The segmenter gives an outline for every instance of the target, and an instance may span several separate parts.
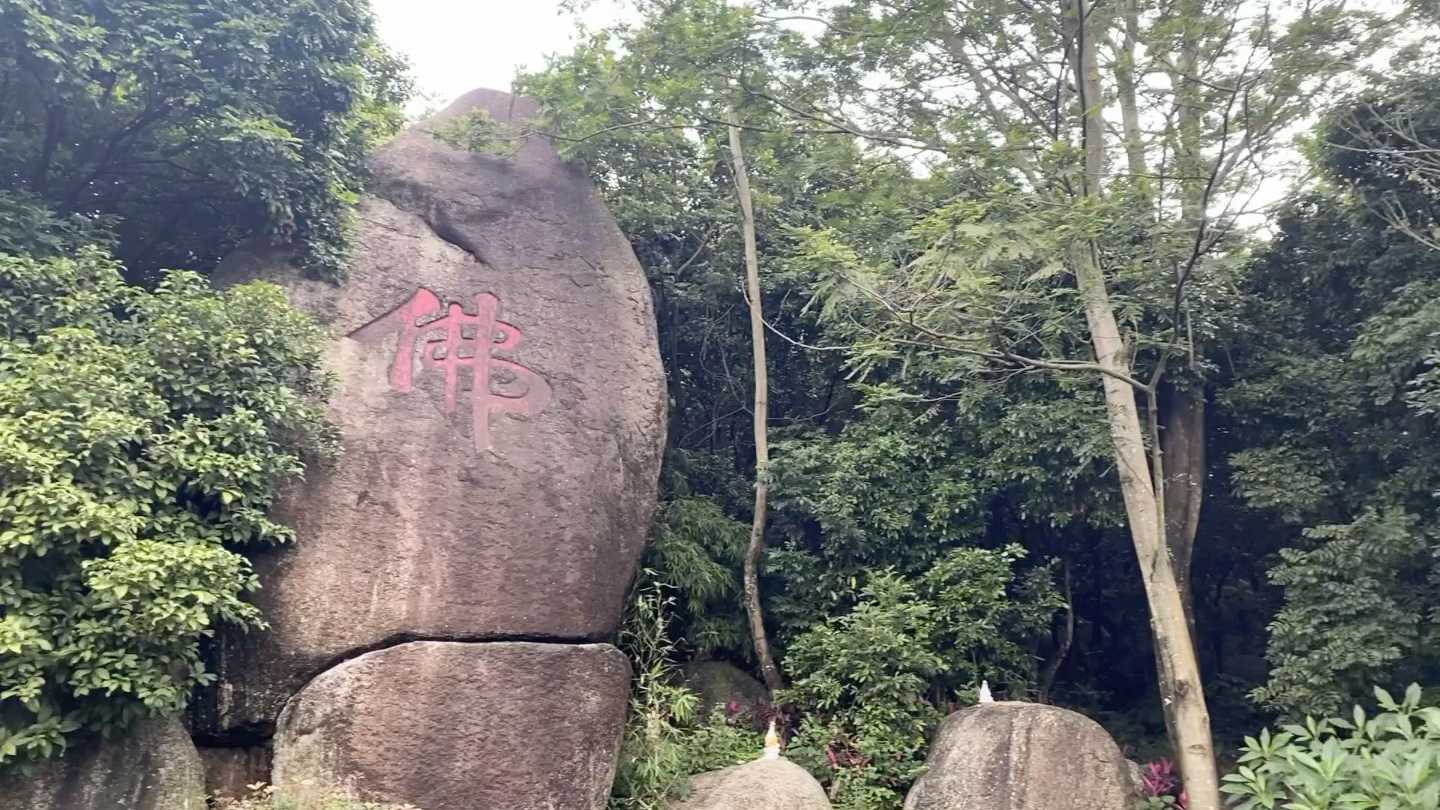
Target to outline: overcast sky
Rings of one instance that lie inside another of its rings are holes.
[[[559,14],[559,0],[371,0],[383,39],[393,48],[408,56],[419,90],[435,95],[434,103],[442,104],[478,86],[508,90],[517,67],[540,68],[548,54],[568,52],[574,41],[576,17]],[[584,16],[586,23],[597,29],[619,17],[614,0],[596,0]]]

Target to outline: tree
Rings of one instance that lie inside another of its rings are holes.
[[[192,686],[212,681],[201,660],[198,642],[222,623],[258,628],[263,618],[242,596],[259,586],[243,548],[290,540],[292,532],[265,517],[279,486],[302,471],[302,452],[325,453],[335,445],[316,399],[325,392],[320,329],[289,306],[278,288],[256,282],[216,294],[198,274],[168,273],[153,293],[125,284],[122,267],[93,248],[69,258],[0,260],[0,443],[0,764],[48,756],[64,748],[73,731],[120,728],[139,715],[173,715],[183,708]]]
[[[748,13],[722,2],[688,3],[635,32],[593,34],[573,54],[556,60],[546,73],[521,77],[518,89],[540,99],[546,111],[528,135],[552,137],[565,155],[583,164],[600,185],[651,278],[659,316],[662,353],[671,375],[670,435],[675,446],[666,468],[674,478],[689,477],[698,487],[676,482],[671,491],[697,489],[751,527],[752,564],[742,565],[746,589],[763,590],[759,571],[768,515],[768,410],[826,412],[828,399],[840,391],[838,363],[784,339],[766,345],[767,326],[782,325],[785,337],[802,338],[815,327],[779,266],[760,277],[757,266],[781,256],[782,222],[846,219],[866,231],[876,227],[854,208],[855,198],[904,177],[881,163],[865,166],[853,144],[799,136],[778,128],[774,112],[742,94],[734,108],[739,146],[731,141],[730,94],[723,76],[743,69],[752,81],[763,81],[766,54],[784,38],[747,40]],[[753,619],[748,649],[708,649],[703,652],[764,661],[764,624]],[[661,525],[667,548],[711,545],[682,542],[669,523]],[[776,394],[751,387],[751,380],[786,379]],[[780,686],[778,668],[761,665],[767,679],[773,689]],[[686,638],[713,637],[713,625],[707,625]],[[688,529],[714,526],[708,521],[685,521]],[[682,506],[674,515],[694,517],[698,511]],[[751,189],[735,192],[742,175]],[[623,41],[624,57],[611,50]]]
[[[1433,79],[1440,71],[1440,60],[1421,45],[1404,48],[1391,62],[1391,72],[1371,80],[1367,85],[1329,110],[1317,138],[1315,158],[1331,181],[1395,230],[1430,248],[1440,250],[1440,228],[1435,221],[1434,200],[1440,200],[1440,156],[1435,149],[1440,121],[1440,97],[1434,89]]]
[[[1440,489],[1435,454],[1436,410],[1427,405],[1440,326],[1440,281],[1432,247],[1392,220],[1402,209],[1412,224],[1437,209],[1423,188],[1408,188],[1384,155],[1322,145],[1319,157],[1326,184],[1286,207],[1271,249],[1258,257],[1246,284],[1242,318],[1249,333],[1237,345],[1222,397],[1242,448],[1230,458],[1237,490],[1254,509],[1271,516],[1285,547],[1271,577],[1284,588],[1284,602],[1269,629],[1270,681],[1256,697],[1288,716],[1332,713],[1366,696],[1372,683],[1436,677],[1432,622],[1440,597],[1433,555],[1440,542],[1433,528]],[[1336,116],[1354,122],[1356,110],[1340,108]],[[1422,126],[1427,111],[1410,109]]]
[[[1225,407],[1235,416],[1242,448],[1231,459],[1238,491],[1255,508],[1269,515],[1286,541],[1270,577],[1284,588],[1284,601],[1269,628],[1270,681],[1255,693],[1258,699],[1287,716],[1331,713],[1365,697],[1374,682],[1434,681],[1437,669],[1432,622],[1440,597],[1434,554],[1440,542],[1431,524],[1440,506],[1435,454],[1434,370],[1440,332],[1434,230],[1440,197],[1433,151],[1440,115],[1432,90],[1436,61],[1424,48],[1405,48],[1396,56],[1393,69],[1328,109],[1309,148],[1320,181],[1310,193],[1291,202],[1278,219],[1278,235],[1248,276],[1242,320],[1247,326],[1224,390]]]
[[[1355,75],[1351,65],[1386,40],[1388,21],[1338,4],[1132,3],[1036,7],[994,2],[861,2],[725,4],[641,2],[641,24],[596,34],[522,85],[543,99],[552,136],[597,178],[652,277],[673,393],[672,432],[690,494],[709,497],[737,519],[751,518],[750,303],[735,281],[744,258],[724,152],[727,102],[738,107],[753,181],[764,322],[769,330],[772,440],[766,603],[779,656],[793,677],[796,640],[855,611],[881,570],[915,580],[956,547],[1000,548],[1019,537],[1042,574],[1053,557],[1069,572],[1071,621],[1025,640],[1033,660],[1049,655],[1058,701],[1099,713],[1121,738],[1144,745],[1129,723],[1149,704],[1181,709],[1174,747],[1186,759],[1193,806],[1215,806],[1207,716],[1213,698],[1224,706],[1232,733],[1255,718],[1245,692],[1264,680],[1264,631],[1283,595],[1264,576],[1277,549],[1314,550],[1300,529],[1332,524],[1315,514],[1290,524],[1260,499],[1248,458],[1296,413],[1350,430],[1363,424],[1324,420],[1322,411],[1378,416],[1360,404],[1371,391],[1325,369],[1326,313],[1305,307],[1306,281],[1343,247],[1347,220],[1314,223],[1332,238],[1294,256],[1275,331],[1265,324],[1274,287],[1251,257],[1252,194],[1283,155],[1282,147]],[[1414,415],[1434,406],[1438,378],[1417,340],[1392,357]],[[1285,344],[1321,364],[1306,372],[1338,385],[1284,390],[1284,366],[1250,362]],[[1346,570],[1361,579],[1396,570],[1425,579],[1420,560],[1386,551]],[[1323,609],[1325,556],[1302,559],[1303,576],[1321,587],[1301,600]],[[1350,475],[1387,477],[1388,461],[1368,454],[1345,458]],[[1149,657],[1160,667],[1160,698],[1129,678]],[[1003,673],[1014,693],[1028,694],[1034,669]],[[1405,533],[1349,533],[1346,550]],[[1282,491],[1293,464],[1263,477],[1266,491]],[[1407,634],[1396,663],[1424,658]],[[1238,408],[1241,384],[1270,395]],[[1301,625],[1289,638],[1316,637],[1318,625]],[[740,96],[714,92],[734,80]],[[1313,674],[1324,659],[1296,663]]]
[[[24,213],[16,228],[0,227],[0,248],[62,252],[66,246],[97,240],[109,243],[130,272],[143,277],[168,266],[208,270],[239,240],[257,232],[302,242],[312,269],[329,276],[340,275],[351,207],[361,189],[365,148],[395,132],[401,122],[399,107],[409,89],[400,63],[379,45],[365,0],[340,1],[225,0],[202,4],[171,0],[21,0],[0,5],[0,211]]]
[[[745,606],[756,656],[766,684],[772,694],[783,688],[784,683],[770,648],[760,593],[760,567],[765,548],[764,542],[769,490],[768,408],[768,383],[764,325],[753,200],[743,151],[740,119],[733,104],[727,107],[728,139],[741,217],[742,240],[745,259],[745,288],[749,314],[753,361],[754,395],[755,496],[751,530],[743,567],[743,581]]]
[[[1009,3],[922,4],[861,0],[822,6],[807,15],[824,25],[817,61],[833,81],[827,97],[810,90],[780,104],[803,120],[841,127],[871,140],[987,167],[999,177],[989,192],[962,195],[915,226],[915,258],[880,266],[855,259],[838,233],[811,234],[810,254],[839,269],[838,283],[824,292],[829,314],[851,327],[861,368],[879,368],[904,356],[910,375],[958,381],[999,373],[1089,373],[1101,385],[1120,489],[1149,604],[1163,701],[1192,807],[1217,808],[1220,802],[1208,714],[1189,619],[1185,583],[1202,494],[1205,350],[1221,328],[1237,223],[1266,156],[1368,46],[1378,21],[1331,4],[1255,9],[1233,2],[1129,3],[1107,6],[1077,2],[1021,10]],[[876,73],[885,78],[883,91],[865,83]]]

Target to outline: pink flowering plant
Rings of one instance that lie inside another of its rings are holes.
[[[1166,757],[1146,764],[1142,770],[1140,778],[1141,796],[1139,804],[1140,810],[1160,810],[1164,808],[1178,808],[1182,810],[1187,809],[1187,799],[1181,784],[1180,776],[1173,762]]]

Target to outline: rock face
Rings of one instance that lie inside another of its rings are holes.
[[[927,769],[908,794],[904,810],[1133,810],[1135,800],[1128,764],[1107,732],[1094,721],[1070,711],[1044,705],[1015,702],[995,702],[956,712],[944,720],[927,757]]]
[[[96,737],[72,746],[63,756],[40,763],[33,774],[11,773],[0,779],[0,810],[205,810],[204,772],[198,754],[185,728],[177,720],[149,720],[138,723],[130,732],[107,741]]]
[[[285,287],[295,305],[328,325],[335,337],[327,357],[340,382],[328,414],[342,431],[342,459],[312,470],[275,511],[275,518],[296,528],[301,542],[259,565],[264,588],[257,599],[273,629],[225,649],[221,668],[228,685],[209,723],[217,729],[272,724],[285,700],[307,679],[350,654],[406,640],[518,638],[584,642],[605,637],[616,627],[653,513],[664,434],[664,382],[648,285],[628,243],[582,173],[562,163],[548,143],[533,139],[512,159],[473,154],[449,147],[425,130],[472,109],[484,109],[503,122],[535,114],[533,103],[501,93],[477,90],[386,147],[372,159],[379,196],[362,202],[351,271],[344,285],[302,280],[281,250],[241,250],[220,266],[217,282],[268,279]]]
[[[764,685],[734,665],[718,661],[689,662],[682,669],[685,686],[696,693],[699,699],[699,712],[706,716],[718,706],[725,707],[733,701],[741,712],[751,712],[769,700],[769,694]]]
[[[200,738],[220,745],[247,745],[273,734],[273,781],[297,792],[310,785],[340,785],[368,797],[426,808],[599,809],[611,781],[626,709],[627,675],[618,651],[598,643],[613,635],[653,517],[664,432],[664,381],[648,285],[627,241],[582,173],[562,163],[548,142],[534,138],[511,158],[472,154],[448,146],[427,130],[476,109],[512,125],[537,113],[534,103],[492,91],[475,91],[372,156],[376,195],[361,202],[351,269],[343,285],[305,279],[287,250],[256,244],[236,252],[214,275],[220,285],[259,279],[274,282],[331,332],[326,359],[338,382],[327,412],[341,432],[341,456],[286,492],[271,517],[296,528],[299,542],[256,561],[263,588],[256,598],[271,629],[221,641],[216,654],[220,682],[192,717]]]
[[[610,645],[414,642],[363,655],[325,672],[290,702],[282,716],[275,742],[274,783],[281,794],[299,799],[338,790],[381,802],[406,802],[428,810],[470,810],[474,808],[602,810],[608,797],[625,716],[630,670],[625,657]]]
[[[695,776],[691,781],[691,792],[687,798],[674,806],[674,810],[829,810],[830,804],[823,788],[810,774],[797,764],[781,759],[756,761]]]

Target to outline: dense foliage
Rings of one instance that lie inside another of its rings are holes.
[[[1227,778],[1226,791],[1236,797],[1238,810],[1270,810],[1281,807],[1300,810],[1423,810],[1440,806],[1440,707],[1422,706],[1422,690],[1413,684],[1399,702],[1383,689],[1375,690],[1380,712],[1371,717],[1358,705],[1350,718],[1307,719],[1304,724],[1289,726],[1273,736],[1268,730],[1246,739],[1236,773]]]
[[[1271,626],[1267,654],[1274,671],[1258,697],[1288,714],[1332,714],[1364,696],[1369,683],[1434,679],[1438,671],[1431,616],[1440,603],[1434,558],[1438,543],[1437,411],[1427,404],[1440,332],[1440,284],[1434,249],[1393,226],[1371,196],[1394,200],[1398,185],[1414,217],[1440,203],[1426,185],[1398,183],[1386,162],[1358,160],[1347,148],[1327,147],[1317,157],[1347,194],[1321,191],[1293,202],[1280,218],[1273,246],[1253,263],[1244,285],[1243,332],[1232,348],[1231,380],[1221,394],[1235,425],[1227,443],[1235,491],[1286,539],[1270,577],[1285,589],[1284,603]],[[1440,122],[1428,103],[1410,112]],[[1383,129],[1389,124],[1372,118],[1367,125]],[[1354,105],[1362,110],[1372,102],[1363,96]],[[1353,120],[1345,107],[1333,118]],[[1366,94],[1387,93],[1388,84]]]
[[[364,180],[364,151],[397,131],[409,85],[401,63],[380,44],[364,0],[172,2],[168,0],[16,0],[0,4],[0,765],[54,754],[74,732],[117,729],[137,715],[178,713],[194,686],[211,681],[199,654],[199,642],[223,623],[253,628],[264,622],[245,596],[259,585],[244,553],[250,546],[289,541],[291,532],[265,517],[280,485],[334,445],[319,409],[327,384],[319,365],[319,331],[272,286],[253,284],[215,293],[202,276],[239,242],[256,235],[299,244],[312,273],[342,276],[348,224]]]
[[[119,265],[94,249],[83,249],[72,258],[0,260],[0,459],[0,764],[54,753],[74,730],[115,728],[142,714],[172,714],[183,708],[191,687],[211,680],[199,656],[199,640],[221,623],[253,627],[263,623],[255,607],[242,598],[259,584],[241,549],[250,544],[286,542],[292,532],[265,517],[280,483],[302,472],[302,450],[326,451],[332,442],[314,398],[324,393],[318,328],[290,308],[277,287],[252,283],[217,294],[200,275],[168,273],[153,292],[126,284]]]
[[[1168,747],[1145,594],[1127,528],[1101,391],[1073,267],[1075,233],[1096,241],[1120,328],[1135,348],[1134,374],[1159,381],[1136,393],[1148,450],[1163,451],[1174,506],[1166,531],[1191,621],[1213,725],[1224,749],[1276,716],[1332,712],[1365,698],[1372,683],[1433,683],[1437,493],[1434,456],[1440,325],[1434,318],[1436,181],[1433,47],[1402,48],[1390,75],[1364,75],[1347,55],[1373,54],[1395,29],[1384,15],[1340,4],[1285,5],[1289,30],[1239,3],[1134,4],[1100,15],[1117,140],[1102,201],[1074,202],[1083,151],[1064,123],[1064,14],[1013,14],[1013,4],[755,3],[635,3],[637,22],[583,36],[576,50],[518,81],[546,110],[527,137],[548,137],[596,178],[651,277],[672,397],[664,502],[645,581],[676,587],[666,623],[676,659],[719,658],[754,666],[739,604],[739,555],[750,518],[752,374],[739,228],[724,120],[736,108],[756,196],[774,442],[764,610],[786,674],[790,755],[815,770],[841,808],[897,808],[935,721],[987,679],[1000,694],[1073,706],[1101,719],[1134,753],[1159,757]],[[1267,219],[1244,206],[1296,129],[1318,123],[1304,149],[1314,177]],[[954,559],[1005,564],[962,577],[997,589],[966,595],[967,619],[941,616],[934,577]]]
[[[176,0],[9,0],[0,5],[0,250],[55,253],[80,243],[104,240],[132,273],[146,276],[162,268],[209,269],[239,240],[257,232],[301,242],[315,271],[331,275],[341,273],[350,209],[362,185],[364,149],[394,132],[401,122],[397,105],[409,90],[399,62],[379,45],[367,4],[361,0],[220,0],[201,4]]]

